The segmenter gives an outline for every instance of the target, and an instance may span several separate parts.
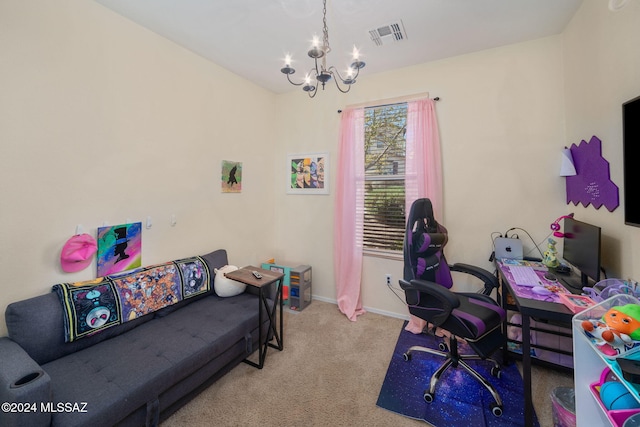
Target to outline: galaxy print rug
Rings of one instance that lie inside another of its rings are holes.
[[[475,427],[490,426],[524,426],[524,390],[522,377],[514,363],[502,367],[500,379],[490,376],[491,362],[468,360],[470,365],[493,384],[503,400],[503,414],[499,418],[493,415],[490,408],[493,399],[490,393],[463,368],[449,368],[440,379],[436,388],[434,401],[429,404],[424,401],[423,394],[428,387],[431,374],[444,362],[443,358],[421,352],[414,352],[410,361],[405,361],[403,355],[406,350],[413,345],[436,348],[440,339],[425,334],[417,335],[405,331],[403,327],[397,342],[377,403],[379,407],[413,419],[423,420],[437,427],[464,426],[471,425]],[[467,345],[463,344],[458,347],[461,354],[473,352]],[[534,426],[539,426],[537,419],[534,415]]]

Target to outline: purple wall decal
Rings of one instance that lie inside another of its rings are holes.
[[[572,202],[576,205],[581,202],[586,208],[591,203],[597,210],[603,205],[611,212],[619,206],[619,194],[618,187],[611,181],[608,161],[602,157],[601,140],[593,135],[588,144],[583,139],[577,147],[574,143],[570,148],[577,175],[566,177],[566,186],[567,204]]]

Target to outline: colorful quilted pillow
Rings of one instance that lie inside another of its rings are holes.
[[[68,283],[58,284],[53,287],[53,291],[57,293],[63,306],[65,329],[65,342],[71,342],[83,337],[91,335],[104,329],[130,321],[210,290],[210,273],[206,263],[201,257],[194,257],[139,269],[122,274],[104,277],[91,281],[72,284]]]

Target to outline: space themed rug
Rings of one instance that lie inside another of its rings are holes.
[[[444,362],[443,358],[421,352],[414,352],[410,361],[405,361],[403,355],[409,347],[416,345],[438,349],[439,338],[424,334],[418,335],[405,331],[403,326],[376,404],[379,407],[413,419],[423,420],[437,427],[470,425],[477,426],[524,426],[524,390],[522,378],[515,363],[502,367],[500,378],[490,376],[491,362],[469,360],[467,363],[493,384],[503,400],[503,414],[499,418],[493,415],[490,408],[493,399],[490,393],[463,368],[449,368],[441,377],[436,388],[434,401],[430,404],[425,402],[423,394],[428,387],[431,374]],[[466,344],[460,344],[459,349],[461,354],[473,352]],[[537,419],[534,415],[534,425],[539,426]]]

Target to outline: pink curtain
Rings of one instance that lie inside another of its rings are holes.
[[[441,223],[443,216],[442,171],[439,134],[435,109],[435,101],[426,98],[407,103],[406,162],[405,183],[406,211],[408,215],[412,203],[417,199],[427,197],[432,201],[435,217]],[[423,320],[411,315],[409,323],[405,329],[413,333],[421,333],[427,322]]]
[[[411,205],[416,199],[426,197],[431,200],[436,218],[441,223],[443,218],[442,175],[441,155],[439,134],[435,109],[435,101],[427,98],[407,103],[406,162],[405,190],[406,204],[406,212],[408,213]]]
[[[365,311],[362,307],[360,290],[361,286],[363,247],[364,191],[364,108],[343,110],[341,122],[334,221],[334,263],[337,298],[340,311],[353,321]],[[428,98],[408,103],[406,143],[406,213],[416,198],[429,197],[432,201],[436,219],[442,219],[442,174],[439,136],[433,100]],[[419,334],[424,326],[424,321],[413,316],[406,329]]]
[[[336,185],[336,194],[334,214],[334,263],[337,300],[340,311],[352,321],[356,321],[357,316],[366,313],[362,306],[360,290],[362,271],[363,244],[364,202],[364,108],[348,109],[342,111]]]

